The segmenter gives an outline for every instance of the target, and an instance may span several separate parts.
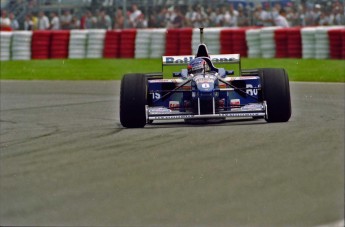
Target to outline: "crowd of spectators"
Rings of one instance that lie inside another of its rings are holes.
[[[151,9],[146,16],[143,12],[136,4],[131,5],[130,9],[124,11],[120,6],[114,13],[109,14],[106,8],[93,11],[89,10],[85,10],[82,14],[75,14],[70,10],[64,10],[59,17],[57,12],[51,12],[48,14],[40,10],[37,14],[31,13],[26,15],[22,25],[18,22],[13,12],[1,11],[0,25],[2,29],[7,28],[14,30],[22,29],[25,30],[38,30],[81,29],[93,29],[97,28],[104,29],[145,28],[167,28],[198,27],[202,26],[207,27],[233,27],[256,26],[279,26],[283,27],[308,26],[345,25],[344,3],[338,1],[334,1],[327,4],[312,4],[308,3],[297,5],[293,3],[289,3],[283,6],[279,2],[272,5],[268,3],[249,5],[236,4],[236,7],[231,3],[217,7],[197,5],[184,7],[178,6],[162,6]]]

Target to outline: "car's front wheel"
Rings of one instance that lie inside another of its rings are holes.
[[[285,70],[281,68],[265,68],[263,69],[259,69],[259,75],[261,79],[262,94],[263,98],[267,103],[267,114],[266,118],[265,118],[267,122],[286,122],[290,119],[291,115],[291,103],[289,81],[288,76]]]
[[[125,74],[121,82],[120,101],[120,121],[123,126],[129,128],[143,128],[146,124],[146,111],[145,107],[147,103],[147,77],[143,74]]]

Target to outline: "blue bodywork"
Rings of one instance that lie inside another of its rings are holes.
[[[184,112],[188,109],[193,109],[191,106],[194,101],[199,97],[202,102],[210,101],[215,97],[217,109],[228,110],[252,103],[257,103],[261,99],[259,90],[261,86],[259,77],[232,77],[224,78],[225,83],[213,74],[194,76],[189,83],[184,84],[188,80],[177,79],[148,80],[148,96],[147,98],[149,107],[164,107]],[[170,104],[174,102],[174,106]],[[183,84],[183,86],[179,88]]]

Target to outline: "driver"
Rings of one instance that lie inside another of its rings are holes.
[[[188,74],[192,74],[205,73],[210,71],[210,68],[208,64],[203,58],[198,57],[191,60],[188,65]]]

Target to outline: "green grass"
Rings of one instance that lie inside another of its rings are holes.
[[[129,73],[146,72],[161,72],[161,59],[72,59],[62,59],[60,60],[42,60],[20,61],[11,61],[1,62],[1,66],[0,70],[1,74],[0,79],[13,80],[118,80],[122,78],[123,74]],[[331,82],[345,82],[345,61],[341,60],[326,60],[304,59],[248,59],[244,58],[242,61],[242,69],[265,68],[285,68],[289,75],[290,81],[308,81]],[[228,69],[236,68],[234,65],[221,65]],[[170,67],[168,78],[172,70]],[[173,70],[178,71],[175,67]]]

